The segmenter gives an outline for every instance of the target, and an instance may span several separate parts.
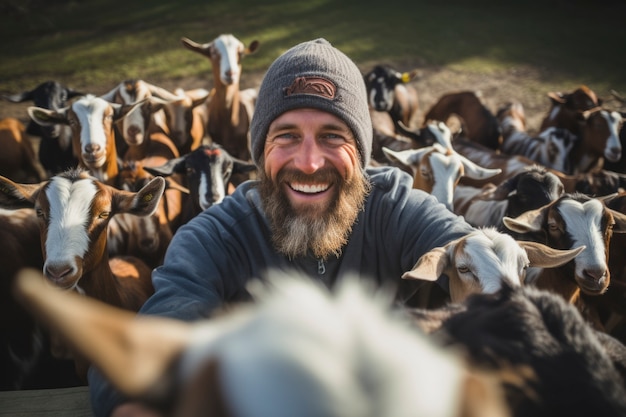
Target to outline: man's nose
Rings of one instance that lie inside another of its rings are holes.
[[[295,167],[304,173],[311,174],[324,166],[325,160],[323,152],[315,138],[307,137],[302,141],[301,146],[297,149],[297,154],[294,159]]]

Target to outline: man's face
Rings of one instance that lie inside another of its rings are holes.
[[[331,254],[339,254],[348,237],[349,233],[369,188],[362,172],[356,142],[350,129],[340,118],[322,111],[311,109],[297,109],[282,114],[270,125],[264,148],[264,169],[261,176],[261,192],[264,202],[264,207],[272,228],[274,243],[279,251],[293,257],[306,254],[308,249],[312,250],[315,256],[325,258]]]

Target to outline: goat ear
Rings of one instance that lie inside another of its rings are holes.
[[[31,119],[38,124],[44,126],[51,126],[57,124],[61,124],[68,125],[69,123],[67,118],[67,114],[68,108],[64,108],[59,110],[52,110],[34,106],[30,106],[26,109]]]
[[[131,214],[146,216],[151,215],[155,212],[165,189],[165,179],[161,177],[155,177],[135,194],[133,201],[132,209],[130,211]]]
[[[200,44],[188,38],[182,36],[181,41],[182,45],[186,48],[190,50],[201,54],[210,57],[210,52],[208,52],[208,50],[210,46],[210,44]]]
[[[518,241],[519,245],[524,248],[528,256],[530,264],[529,266],[547,268],[552,268],[560,266],[572,260],[586,248],[584,245],[573,249],[563,250],[555,249],[537,242],[527,241]]]
[[[515,218],[505,216],[502,220],[505,227],[512,231],[519,233],[523,233],[536,232],[542,230],[542,226],[548,207],[547,205],[538,209],[528,211]]]
[[[233,158],[233,173],[244,173],[253,171],[257,168],[256,164],[248,162],[242,160],[237,158]]]
[[[465,169],[465,176],[472,179],[479,179],[490,178],[501,173],[503,171],[498,168],[494,169],[486,168],[480,166],[476,164],[470,160],[460,155],[461,161]]]
[[[257,40],[253,40],[245,50],[245,54],[247,55],[252,54],[256,52],[260,46],[260,42]]]
[[[438,247],[440,248],[435,248],[420,257],[414,267],[410,271],[406,272],[402,275],[402,279],[411,279],[431,281],[435,281],[438,279],[449,264],[449,259],[445,247]]]
[[[13,291],[16,299],[42,323],[56,332],[97,367],[114,386],[128,396],[137,397],[150,390],[165,373],[187,344],[191,334],[191,324],[169,319],[143,316],[139,318],[132,312],[120,309],[91,298],[81,296],[76,293],[62,290],[48,283],[39,270],[25,269],[17,274]]]
[[[165,189],[165,179],[162,177],[155,177],[147,184],[135,193],[115,189],[111,187],[113,194],[113,205],[115,213],[127,213],[140,216],[148,216],[153,214],[156,210]]]
[[[613,230],[614,233],[626,233],[626,215],[618,211],[612,209],[608,209],[613,216],[615,223]]]
[[[185,173],[186,169],[185,156],[180,157],[168,160],[165,164],[155,167],[149,167],[145,166],[144,169],[151,174],[157,176],[157,175],[164,176],[170,176],[176,173]]]
[[[384,146],[382,149],[385,155],[390,161],[399,163],[407,167],[411,168],[415,170],[424,154],[428,152],[433,149],[431,147],[427,147],[419,149],[410,149],[399,151],[395,151]]]
[[[33,208],[39,191],[46,182],[44,182],[37,184],[22,184],[16,183],[6,177],[0,176],[0,207],[8,209]]]
[[[562,94],[564,93],[556,92],[549,92],[547,95],[553,102],[561,104],[565,104],[566,102],[566,97]]]

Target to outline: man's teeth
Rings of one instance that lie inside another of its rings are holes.
[[[325,184],[310,185],[306,184],[291,184],[291,188],[295,190],[296,191],[306,193],[319,193],[325,191],[329,188],[329,185]]]

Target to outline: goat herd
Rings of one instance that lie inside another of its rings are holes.
[[[101,97],[77,91],[50,80],[29,91],[1,96],[14,103],[31,102],[28,127],[15,118],[0,119],[0,228],[1,390],[56,388],[85,384],[88,365],[94,362],[122,392],[147,400],[155,398],[155,380],[166,380],[174,362],[178,365],[173,414],[182,415],[291,416],[530,416],[579,415],[626,416],[626,192],[626,158],[622,158],[622,113],[608,109],[586,85],[568,93],[549,93],[551,104],[537,136],[527,133],[523,106],[515,101],[492,113],[472,90],[445,94],[425,114],[423,123],[415,123],[419,103],[413,73],[402,73],[381,65],[364,75],[374,128],[373,165],[394,165],[414,176],[414,187],[424,190],[477,228],[475,232],[426,254],[402,277],[425,282],[409,307],[398,311],[385,290],[373,290],[348,277],[330,294],[305,279],[278,277],[271,289],[258,285],[250,288],[259,302],[205,323],[187,324],[132,317],[153,291],[149,271],[161,263],[173,233],[195,215],[223,199],[239,183],[255,176],[249,148],[249,126],[257,90],[240,90],[241,58],[258,50],[257,40],[246,46],[232,35],[222,35],[203,45],[183,37],[183,46],[210,59],[213,73],[213,88],[170,91],[141,80],[125,80]],[[445,294],[435,281],[445,273],[451,290]],[[454,116],[462,128],[454,133],[447,124]],[[38,158],[30,137],[39,137]]]

